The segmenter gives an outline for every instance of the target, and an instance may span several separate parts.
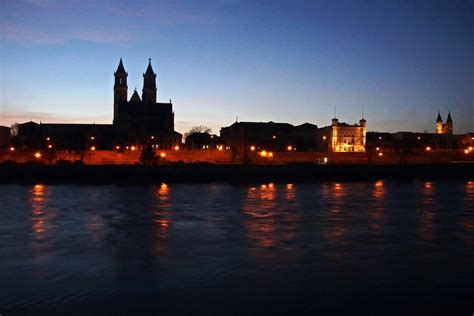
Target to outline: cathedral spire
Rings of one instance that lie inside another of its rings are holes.
[[[440,111],[438,111],[438,114],[436,122],[442,122],[442,117],[441,119]]]
[[[145,73],[145,75],[155,75],[151,64],[151,58],[149,58],[149,63],[147,69]]]
[[[448,112],[447,123],[452,123],[452,120],[450,112]]]
[[[120,61],[117,69],[115,73],[118,74],[126,74],[126,72],[123,65],[122,58],[120,58]]]

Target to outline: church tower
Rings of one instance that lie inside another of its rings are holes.
[[[438,114],[436,122],[436,134],[443,134],[443,122],[439,111]]]
[[[125,70],[122,62],[122,58],[121,58],[117,69],[114,73],[115,80],[114,89],[114,117],[113,121],[114,125],[118,119],[118,108],[121,102],[127,102],[127,89],[128,91],[127,80],[128,74]]]
[[[448,115],[445,127],[445,134],[453,135],[453,123],[452,118],[450,112],[448,112]]]
[[[156,102],[157,96],[156,79],[156,75],[153,71],[151,64],[151,59],[149,59],[149,63],[146,72],[143,74],[144,80],[143,88],[142,93],[142,99],[143,103],[148,104],[155,104]]]

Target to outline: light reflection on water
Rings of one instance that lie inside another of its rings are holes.
[[[0,310],[34,306],[54,309],[67,304],[86,306],[95,303],[133,304],[130,297],[139,297],[145,306],[153,306],[157,293],[168,297],[157,305],[169,310],[192,311],[196,308],[234,306],[232,296],[238,296],[241,304],[283,307],[274,300],[293,304],[295,311],[310,311],[316,305],[330,307],[345,299],[347,304],[355,303],[337,291],[343,287],[349,297],[362,299],[362,294],[372,296],[397,294],[394,299],[410,301],[412,295],[436,288],[457,289],[461,298],[469,292],[471,280],[461,275],[470,273],[474,259],[474,182],[397,182],[379,180],[374,182],[270,183],[235,185],[218,183],[206,184],[167,184],[139,187],[46,185],[23,186],[9,185],[1,187],[0,198],[4,203],[0,217],[0,283],[12,290],[0,297]],[[318,296],[315,285],[324,289],[326,295]],[[425,281],[412,283],[419,277]]]

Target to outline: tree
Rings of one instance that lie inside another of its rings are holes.
[[[142,149],[139,160],[142,164],[152,164],[156,163],[157,158],[155,154],[155,152],[150,142]]]
[[[206,126],[200,125],[199,126],[195,126],[190,129],[189,131],[184,134],[184,138],[186,138],[191,135],[193,134],[200,133],[208,133],[208,134],[212,133],[212,129]]]

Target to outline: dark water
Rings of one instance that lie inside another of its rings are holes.
[[[45,185],[26,186],[0,185],[0,314],[25,313],[105,314],[182,313],[286,314],[323,312],[327,314],[452,314],[453,310],[469,315],[474,312],[474,181],[428,182],[378,182],[365,182],[298,184],[176,184],[136,187],[101,186]]]

